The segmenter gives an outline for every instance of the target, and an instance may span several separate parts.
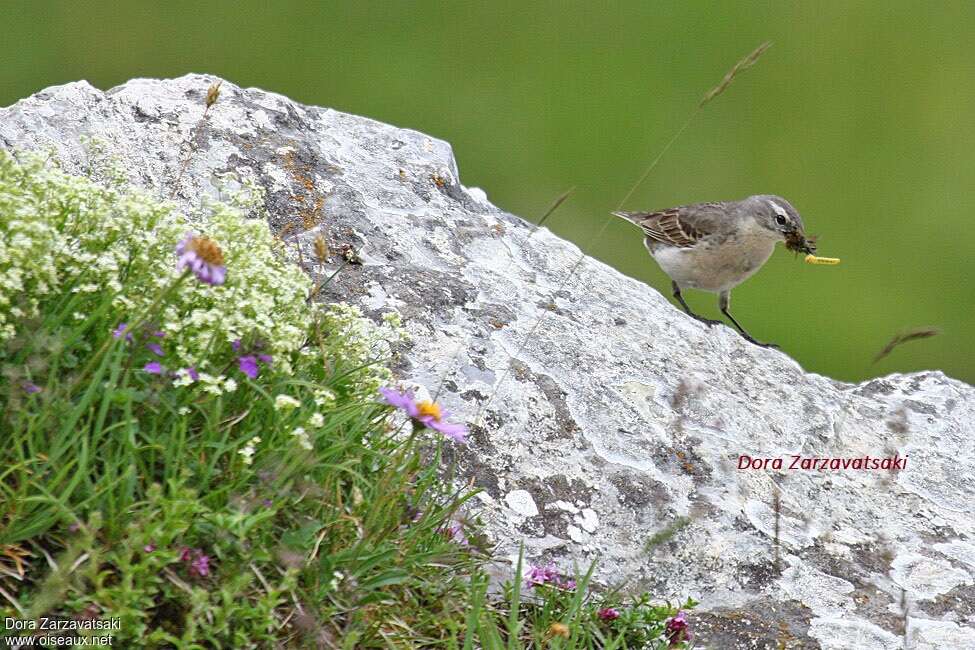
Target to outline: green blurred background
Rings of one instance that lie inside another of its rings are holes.
[[[465,185],[482,187],[494,203],[526,218],[537,218],[557,195],[573,185],[577,190],[548,223],[553,231],[579,243],[587,252],[669,294],[669,282],[646,254],[636,228],[614,220],[596,242],[593,236],[646,167],[731,65],[765,39],[775,42],[771,50],[697,117],[625,207],[632,209],[660,208],[683,203],[775,192],[789,199],[803,214],[809,231],[820,236],[820,254],[843,258],[841,267],[810,267],[780,249],[760,273],[735,291],[733,312],[756,337],[777,342],[809,370],[846,380],[933,367],[975,383],[975,288],[972,284],[975,200],[969,184],[975,172],[975,3],[850,2],[633,2],[254,2],[4,3],[1,106],[48,86],[82,78],[104,89],[138,76],[169,77],[192,71],[220,75],[242,86],[259,86],[307,103],[327,106],[419,130],[452,142]],[[918,326],[940,326],[940,337],[907,344],[874,366],[870,360],[894,333]],[[714,296],[691,291],[689,303],[707,316],[718,316]]]

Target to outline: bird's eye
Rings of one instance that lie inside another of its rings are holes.
[[[776,223],[781,226],[785,226],[787,221],[785,216],[781,215],[777,215],[776,218]]]

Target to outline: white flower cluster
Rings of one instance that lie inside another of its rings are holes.
[[[299,445],[303,448],[309,451],[313,450],[314,447],[306,431],[303,427],[297,427],[293,430],[291,435],[295,437]]]
[[[384,313],[382,324],[377,324],[365,317],[357,306],[341,303],[335,303],[322,306],[323,327],[325,331],[338,335],[347,342],[342,351],[343,359],[354,367],[368,367],[368,375],[361,380],[364,391],[372,393],[376,392],[380,386],[387,384],[392,380],[392,374],[387,367],[393,355],[393,346],[397,343],[408,341],[408,335],[401,322],[400,315],[396,312]]]
[[[236,452],[242,456],[242,462],[246,465],[251,465],[253,461],[253,457],[256,451],[256,447],[262,440],[260,436],[255,436],[249,440],[246,445]]]
[[[75,295],[74,312],[94,313],[93,307],[109,293],[119,322],[131,322],[143,316],[162,290],[172,284],[178,275],[174,246],[193,226],[173,206],[136,189],[99,185],[85,178],[69,176],[31,154],[19,160],[0,150],[0,289],[0,342],[17,335],[12,318],[37,316],[40,303],[66,293]],[[222,248],[228,272],[225,286],[212,287],[188,278],[168,298],[161,314],[153,316],[154,325],[163,331],[168,366],[208,367],[207,355],[245,336],[262,341],[269,354],[280,355],[282,369],[291,368],[286,357],[300,347],[311,322],[304,300],[312,284],[307,276],[280,253],[265,221],[245,219],[233,205],[214,204],[202,230]]]
[[[85,177],[67,175],[40,154],[11,154],[0,149],[0,358],[6,341],[29,331],[24,321],[40,316],[43,308],[68,300],[71,320],[81,328],[89,318],[107,333],[119,323],[138,323],[166,288],[177,280],[175,245],[191,230],[212,240],[222,249],[227,272],[225,285],[211,287],[188,276],[166,299],[162,308],[146,324],[165,334],[157,340],[166,352],[160,362],[177,373],[177,386],[201,383],[209,393],[231,392],[237,387],[231,378],[219,376],[235,339],[260,343],[262,353],[274,356],[274,368],[290,374],[297,354],[321,354],[313,348],[302,348],[318,314],[305,303],[312,284],[307,275],[286,256],[282,243],[273,237],[264,218],[248,219],[246,214],[260,213],[262,202],[252,186],[231,195],[232,204],[214,203],[192,221],[171,203],[125,185],[120,173],[94,174],[110,183],[105,186]],[[320,313],[333,357],[354,368],[367,367],[356,375],[363,391],[373,391],[391,378],[385,366],[393,344],[406,338],[397,313],[385,314],[382,325],[373,323],[353,306],[335,304],[322,306]],[[323,387],[315,392],[315,405],[326,412],[336,397]],[[98,307],[110,299],[110,314]],[[200,376],[196,380],[184,369],[192,367]]]
[[[285,410],[283,411],[291,410],[300,406],[301,402],[295,398],[285,394],[279,394],[275,397],[274,406],[275,410]]]

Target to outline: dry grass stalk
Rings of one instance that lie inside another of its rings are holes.
[[[908,331],[895,335],[873,359],[873,364],[889,355],[896,347],[908,342],[932,337],[940,333],[940,329],[933,327],[923,327]]]
[[[780,490],[777,484],[773,484],[773,500],[774,522],[774,556],[773,565],[776,572],[780,572],[780,532],[781,510],[781,497]]]
[[[909,609],[906,590],[902,586],[901,591],[900,605],[901,613],[901,621],[903,636],[903,644],[904,650],[907,650],[908,646]]]
[[[771,47],[772,43],[768,41],[763,43],[745,57],[737,62],[725,76],[719,84],[706,93],[700,102],[698,107],[702,107],[725,91],[731,84],[737,75],[754,65],[765,52]]]
[[[576,187],[572,187],[557,198],[555,200],[535,225],[535,228],[529,237],[534,234],[534,231],[541,227],[544,223],[561,205],[574,191]]]
[[[330,255],[328,244],[324,237],[319,233],[314,240],[314,251],[317,259],[320,264],[326,264]]]
[[[208,89],[205,100],[205,109],[200,119],[197,123],[191,130],[187,141],[188,151],[182,163],[177,177],[174,183],[170,199],[174,199],[179,188],[181,180],[185,172],[196,149],[196,135],[200,127],[206,120],[211,107],[216,103],[219,97],[222,80],[220,80],[211,84]]]
[[[219,97],[222,80],[220,80],[210,85],[206,97],[206,103],[205,114],[213,104],[215,104]]]

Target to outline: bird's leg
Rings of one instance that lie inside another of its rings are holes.
[[[676,281],[672,281],[673,295],[678,301],[686,313],[693,318],[709,326],[721,324],[723,323],[719,320],[708,319],[695,314],[689,307],[683,297],[679,286]]]
[[[760,342],[753,338],[735,319],[728,310],[730,306],[730,291],[724,291],[719,294],[719,304],[720,310],[734,325],[745,339],[752,343],[761,347],[770,347],[775,348],[779,347],[777,344]]]

